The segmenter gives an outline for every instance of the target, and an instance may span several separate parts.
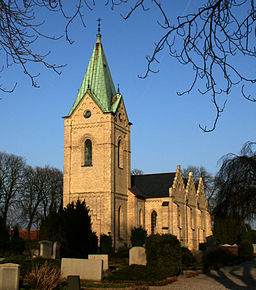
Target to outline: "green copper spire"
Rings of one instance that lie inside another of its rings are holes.
[[[99,106],[103,112],[111,112],[115,113],[118,107],[118,105],[121,99],[121,94],[116,92],[111,75],[110,71],[103,48],[101,41],[101,35],[99,31],[97,35],[97,40],[88,66],[75,102],[70,111],[68,115],[69,116],[71,115],[85,95],[88,91],[89,94]]]

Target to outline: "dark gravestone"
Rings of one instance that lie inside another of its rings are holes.
[[[80,290],[80,276],[68,276],[67,278],[68,286],[68,290]]]

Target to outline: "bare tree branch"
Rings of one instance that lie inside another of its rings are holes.
[[[255,97],[245,93],[244,87],[248,84],[254,84],[256,81],[256,77],[249,77],[242,73],[235,61],[235,56],[246,56],[252,58],[256,57],[255,36],[256,32],[255,23],[256,17],[255,2],[247,0],[207,0],[205,4],[194,13],[190,13],[184,16],[178,16],[176,22],[170,22],[168,16],[168,12],[157,0],[153,0],[153,8],[158,10],[162,16],[163,20],[163,24],[159,23],[163,30],[163,34],[155,45],[155,47],[151,55],[146,57],[148,63],[146,71],[140,78],[145,78],[151,73],[158,72],[153,67],[159,62],[157,57],[162,50],[167,46],[170,56],[175,58],[182,64],[191,65],[195,75],[191,85],[188,89],[178,94],[179,95],[190,93],[195,86],[199,86],[199,82],[204,82],[205,90],[198,89],[201,94],[210,94],[216,111],[215,120],[210,128],[198,125],[205,132],[210,132],[214,130],[221,115],[225,108],[226,100],[219,102],[219,95],[228,95],[234,86],[242,83],[241,94],[245,99],[255,102]],[[150,2],[145,0],[138,0],[123,19],[128,19],[139,8],[145,9],[145,3]]]

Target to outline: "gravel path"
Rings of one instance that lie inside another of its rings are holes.
[[[252,290],[256,290],[256,258],[251,261],[245,262],[237,266],[229,267],[225,267],[220,269],[216,271],[213,270],[206,274],[201,274],[195,277],[187,278],[183,276],[180,276],[177,281],[165,286],[158,287],[154,286],[148,288],[153,289],[175,289],[206,290],[223,289],[246,290],[244,289]]]

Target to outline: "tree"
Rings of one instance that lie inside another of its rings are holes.
[[[178,17],[176,21],[170,18],[166,9],[158,0],[152,0],[152,7],[159,11],[162,16],[162,21],[158,21],[163,32],[156,44],[151,55],[146,57],[148,63],[146,73],[140,77],[145,78],[151,73],[157,72],[153,67],[159,63],[158,57],[161,52],[166,46],[171,57],[175,58],[182,64],[190,66],[194,73],[194,78],[190,87],[186,90],[177,94],[180,95],[191,92],[193,88],[201,82],[203,83],[204,89],[197,88],[202,95],[209,95],[216,109],[216,116],[211,128],[199,126],[203,131],[208,132],[213,131],[216,127],[217,122],[226,105],[226,99],[221,105],[217,97],[221,94],[228,95],[234,86],[240,85],[242,96],[249,101],[256,102],[256,98],[251,96],[246,90],[246,86],[255,83],[256,79],[255,75],[251,76],[247,73],[243,72],[237,60],[240,56],[246,57],[250,60],[255,60],[255,19],[256,5],[254,1],[244,0],[205,0],[205,4],[198,8],[198,10]],[[145,11],[150,6],[147,0],[137,0],[130,11],[123,19],[128,19],[136,11],[141,8]],[[123,0],[111,2],[115,4],[126,3],[129,1]]]
[[[24,171],[23,182],[23,189],[20,193],[20,200],[17,204],[17,207],[21,208],[21,218],[22,218],[27,230],[26,234],[28,239],[30,235],[30,229],[35,223],[39,222],[42,217],[46,217],[50,212],[57,212],[60,206],[62,198],[62,172],[55,168],[51,168],[47,166],[43,168],[39,167],[32,168],[31,166],[27,166]]]
[[[23,192],[21,193],[21,197],[19,205],[21,206],[21,217],[26,225],[26,238],[29,239],[30,235],[30,231],[32,226],[36,221],[37,218],[39,218],[39,207],[42,202],[43,196],[46,195],[47,187],[47,175],[44,169],[39,167],[33,168],[31,166],[27,166],[24,173],[23,188]]]
[[[44,218],[46,218],[50,212],[57,212],[61,205],[62,200],[63,186],[63,175],[61,171],[59,169],[46,166],[44,169],[44,171],[47,177],[46,182],[46,188],[47,189],[42,192],[42,202],[40,206],[40,211]]]
[[[206,193],[206,197],[207,195],[208,200],[212,197],[213,189],[213,180],[214,182],[212,175],[208,172],[206,170],[203,166],[191,166],[191,165],[186,168],[185,167],[182,171],[184,178],[188,178],[189,177],[189,173],[192,172],[193,174],[193,178],[195,183],[198,183],[201,176],[203,179],[204,186]]]
[[[233,216],[238,216],[244,222],[253,219],[256,215],[256,152],[254,149],[255,142],[247,142],[243,147],[239,155],[231,154],[231,153],[224,156],[221,160],[222,164],[216,178],[216,186],[217,190],[216,197],[216,206],[213,213],[218,216],[228,215]]]
[[[141,170],[136,168],[131,170],[131,175],[142,175],[144,172]]]
[[[25,166],[25,162],[23,158],[12,154],[2,153],[0,151],[0,197],[1,211],[4,223],[6,224],[9,211],[10,207],[16,202],[18,193],[21,189],[24,171]]]
[[[89,210],[86,206],[85,202],[78,201],[74,204],[73,202],[67,205],[67,207],[57,213],[50,213],[47,218],[42,220],[40,230],[40,239],[47,239],[53,241],[59,241],[61,244],[62,256],[66,257],[83,258],[87,258],[88,254],[92,253],[96,253],[98,242],[96,234],[92,231],[91,226],[91,219],[89,214]]]
[[[158,72],[153,68],[159,63],[158,56],[166,47],[170,56],[176,59],[182,64],[189,65],[194,73],[194,78],[190,87],[185,91],[178,93],[180,95],[191,92],[196,86],[201,94],[209,96],[216,109],[216,116],[211,128],[199,125],[203,131],[209,132],[215,129],[218,120],[225,107],[226,101],[220,102],[218,96],[222,94],[227,96],[235,86],[240,85],[242,97],[255,103],[256,98],[251,96],[246,85],[255,83],[255,75],[250,75],[242,71],[237,58],[243,56],[250,60],[255,60],[255,2],[248,0],[206,0],[197,11],[193,11],[185,15],[178,16],[176,20],[170,17],[166,4],[168,1],[161,3],[157,0],[150,1],[146,0],[106,0],[105,4],[113,9],[122,6],[121,4],[131,4],[123,19],[127,20],[138,10],[146,11],[150,8],[160,13],[162,19],[157,21],[160,26],[162,32],[151,55],[146,57],[148,63],[146,73],[140,77],[145,78],[151,73]],[[49,53],[41,54],[34,51],[34,43],[41,38],[58,39],[59,37],[44,34],[40,29],[44,23],[39,21],[43,11],[64,17],[66,21],[65,31],[66,39],[72,43],[69,33],[69,28],[76,18],[79,18],[84,26],[84,15],[94,7],[98,1],[92,0],[75,0],[72,5],[62,0],[34,0],[28,1],[2,0],[0,4],[1,14],[0,48],[2,49],[2,59],[6,69],[13,63],[22,66],[24,73],[30,77],[33,86],[37,86],[34,75],[29,71],[28,63],[38,63],[57,72],[63,66],[49,63],[45,60]],[[2,91],[9,91],[1,86]]]

